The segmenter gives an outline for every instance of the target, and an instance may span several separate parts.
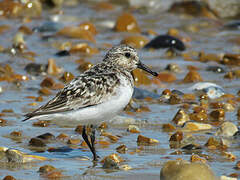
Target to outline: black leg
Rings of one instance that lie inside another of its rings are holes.
[[[90,136],[92,148],[94,153],[93,152],[93,157],[95,158],[93,158],[95,162],[99,157],[96,155],[95,142],[95,127],[91,126],[92,131]]]
[[[96,152],[94,144],[95,138],[95,129],[94,131],[94,135],[91,134],[90,138],[91,136],[91,144],[89,141],[88,136],[86,132],[86,128],[87,127],[83,126],[82,136],[84,140],[87,144],[93,155],[93,160],[96,161],[97,159]]]

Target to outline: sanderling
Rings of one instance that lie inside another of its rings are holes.
[[[56,96],[47,103],[34,111],[25,115],[26,119],[22,120],[24,121],[30,119],[50,120],[52,119],[56,120],[61,119],[65,121],[76,121],[84,125],[83,128],[82,136],[93,154],[93,159],[97,161],[97,157],[94,145],[95,137],[95,127],[90,137],[90,142],[89,142],[85,127],[87,125],[95,125],[101,122],[110,120],[120,112],[129,102],[132,96],[134,87],[134,82],[132,72],[134,69],[139,68],[155,76],[159,75],[152,71],[140,61],[135,49],[126,45],[119,45],[110,49],[105,56],[102,62],[94,66],[74,79],[61,90],[57,94]]]

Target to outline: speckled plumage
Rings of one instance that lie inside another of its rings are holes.
[[[67,118],[89,124],[105,120],[111,118],[124,108],[127,104],[132,96],[134,84],[133,83],[132,71],[137,68],[140,62],[137,53],[135,49],[126,45],[120,45],[114,47],[108,51],[102,62],[94,66],[77,77],[68,84],[61,90],[57,94],[54,98],[44,105],[32,112],[25,115],[26,119],[25,120],[34,118],[39,119],[59,118],[60,117]],[[98,119],[103,118],[105,119]]]

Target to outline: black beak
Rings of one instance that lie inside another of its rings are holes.
[[[138,65],[137,66],[138,68],[143,70],[153,75],[154,76],[158,76],[158,73],[154,72],[148,67],[139,61]]]

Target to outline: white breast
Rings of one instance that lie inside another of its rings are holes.
[[[122,77],[120,85],[113,93],[112,96],[107,97],[105,102],[94,106],[91,106],[77,110],[73,111],[69,111],[65,113],[60,113],[48,115],[45,115],[41,116],[41,120],[42,118],[46,119],[50,119],[54,121],[58,124],[64,124],[68,125],[69,123],[80,124],[98,124],[102,122],[103,121],[108,121],[110,120],[120,112],[129,102],[131,98],[133,93],[133,89],[129,81]]]

